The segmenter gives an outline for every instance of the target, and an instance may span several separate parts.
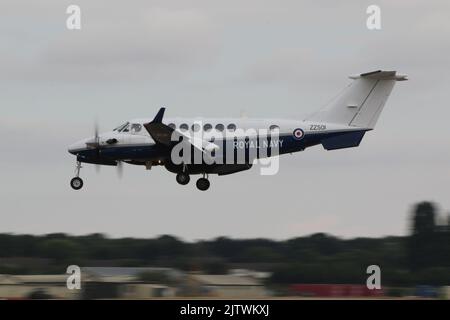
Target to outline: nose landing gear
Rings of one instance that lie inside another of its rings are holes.
[[[83,186],[83,180],[79,177],[80,169],[82,168],[81,163],[82,162],[77,161],[75,172],[76,173],[76,177],[72,178],[70,182],[71,187],[75,190],[78,190],[82,188]]]

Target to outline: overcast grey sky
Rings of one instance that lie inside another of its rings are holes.
[[[423,200],[437,201],[443,212],[450,208],[449,186],[450,88],[450,1],[444,1],[313,1],[129,1],[45,0],[39,1],[3,0],[0,4],[0,149],[1,185],[0,232],[35,233],[65,232],[75,234],[101,232],[113,236],[151,237],[162,234],[171,234],[190,240],[220,236],[286,238],[325,231],[342,237],[400,235],[408,231],[406,221],[413,203]],[[300,118],[322,106],[349,83],[347,75],[378,69],[397,70],[409,76],[410,81],[397,83],[375,130],[367,134],[359,148],[328,152],[319,146],[298,154],[282,156],[280,172],[274,176],[260,176],[258,169],[223,177],[211,176],[212,186],[208,192],[198,192],[193,183],[182,187],[175,182],[175,176],[159,167],[146,172],[142,167],[125,166],[123,179],[119,180],[113,168],[102,168],[98,175],[92,165],[85,165],[81,174],[86,186],[77,193],[69,187],[76,159],[66,151],[69,144],[92,134],[94,118],[98,117],[102,130],[110,129],[130,118],[152,117],[161,105],[167,106],[167,116],[237,117],[244,110],[249,117]],[[82,31],[66,30],[66,9],[69,4],[78,4],[82,11]],[[370,32],[366,27],[366,7],[374,3],[381,7],[382,30]]]

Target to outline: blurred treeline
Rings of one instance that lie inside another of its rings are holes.
[[[415,206],[410,218],[410,235],[404,237],[394,236],[379,238],[358,238],[346,240],[321,233],[280,241],[265,239],[251,239],[243,240],[221,237],[211,240],[193,242],[184,242],[172,236],[166,235],[151,239],[140,239],[130,238],[110,239],[100,233],[83,236],[72,236],[64,234],[50,234],[41,236],[0,234],[0,274],[17,274],[64,273],[68,265],[75,264],[82,266],[159,266],[176,268],[187,271],[197,271],[213,274],[222,274],[233,268],[243,268],[271,272],[269,283],[282,285],[294,283],[365,283],[367,278],[366,267],[373,264],[381,266],[383,285],[403,286],[424,284],[431,285],[450,285],[450,219],[438,216],[435,204],[423,201]]]

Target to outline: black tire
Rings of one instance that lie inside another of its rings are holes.
[[[197,188],[202,191],[205,191],[209,189],[210,185],[210,183],[208,179],[204,178],[199,178],[196,183]]]
[[[178,173],[176,176],[176,180],[179,184],[184,185],[188,184],[190,180],[190,176],[188,174],[184,173]]]
[[[71,187],[75,190],[78,190],[82,188],[83,186],[83,180],[80,178],[78,177],[74,177],[76,178],[71,179],[70,183]]]

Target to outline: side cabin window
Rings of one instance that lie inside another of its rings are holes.
[[[175,127],[177,126],[173,123],[169,123],[168,126],[173,129],[177,128]]]
[[[277,125],[272,125],[269,127],[269,131],[273,131],[277,129],[279,130],[279,126]]]
[[[196,132],[200,131],[201,128],[200,124],[196,123],[191,126],[192,131]]]
[[[224,131],[224,125],[222,124],[217,124],[215,127],[216,130],[220,132]]]
[[[232,123],[230,124],[228,124],[227,129],[228,130],[232,132],[234,132],[236,129],[236,125]]]

